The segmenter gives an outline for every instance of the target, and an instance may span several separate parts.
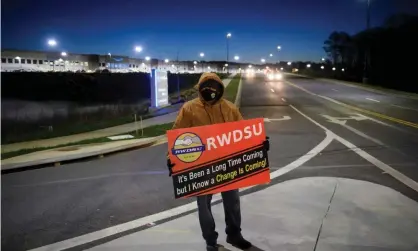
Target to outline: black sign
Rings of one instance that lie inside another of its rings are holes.
[[[177,173],[173,173],[173,179],[175,194],[175,198],[185,197],[190,195],[194,196],[214,190],[252,176],[265,171],[269,171],[269,165],[267,152],[263,146],[259,146],[224,158],[215,162],[204,164],[197,167],[192,167]]]

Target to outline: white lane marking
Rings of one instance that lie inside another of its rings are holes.
[[[333,135],[335,139],[368,161],[385,172],[389,174],[396,179],[417,192],[418,192],[418,183],[413,180],[390,166],[377,159],[371,155],[356,146],[350,142],[337,135],[305,114],[303,113],[294,106],[290,105],[290,107],[309,120],[313,123],[327,132]]]
[[[269,89],[272,90],[270,91],[274,93],[275,92],[274,89]]]
[[[284,116],[281,118],[264,118],[264,122],[271,122],[278,121],[289,120],[292,118],[289,116]]]
[[[376,102],[380,102],[380,101],[370,98],[366,98],[364,99]]]
[[[391,106],[403,109],[410,110],[418,112],[418,110],[413,108],[406,107],[392,104]]]
[[[336,92],[339,92],[339,90],[335,89],[330,89]]]
[[[285,98],[281,98],[282,101],[285,102],[286,102],[286,99]]]
[[[197,208],[196,202],[192,202],[187,204],[158,213],[151,215],[132,221],[83,235],[69,239],[33,249],[28,251],[55,251],[68,249],[101,239],[120,233],[156,222],[182,214]],[[302,156],[298,159],[278,170],[270,173],[271,180],[293,170],[302,165],[314,157],[327,147],[333,140],[332,134],[326,131],[326,136],[322,142],[306,154]],[[221,196],[217,194],[213,196],[212,204],[221,200]],[[253,186],[241,189],[239,190],[244,191],[253,187]]]
[[[347,129],[358,135],[371,141],[378,145],[383,146],[387,146],[379,140],[372,137],[348,125],[344,124],[340,125]]]

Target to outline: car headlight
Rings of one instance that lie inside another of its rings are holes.
[[[282,78],[282,74],[276,74],[275,78],[278,80],[281,80]]]

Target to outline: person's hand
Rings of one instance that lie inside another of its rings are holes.
[[[167,156],[167,165],[169,172],[169,177],[173,176],[172,175],[172,169],[175,165],[175,164],[171,162],[171,161]]]
[[[266,150],[267,151],[271,150],[270,149],[269,137],[267,136],[264,142],[263,141],[263,145]]]

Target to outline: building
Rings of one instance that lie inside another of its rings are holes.
[[[222,64],[217,63],[205,62],[182,61],[166,62],[164,60],[154,59],[144,60],[146,59],[131,58],[124,56],[109,54],[105,55],[91,54],[78,54],[66,52],[42,51],[8,50],[2,50],[1,57],[1,71],[51,71],[94,72],[98,70],[108,69],[113,72],[150,72],[150,68],[166,71],[185,73],[188,72],[192,73],[194,72],[211,71],[222,72],[226,71]]]

